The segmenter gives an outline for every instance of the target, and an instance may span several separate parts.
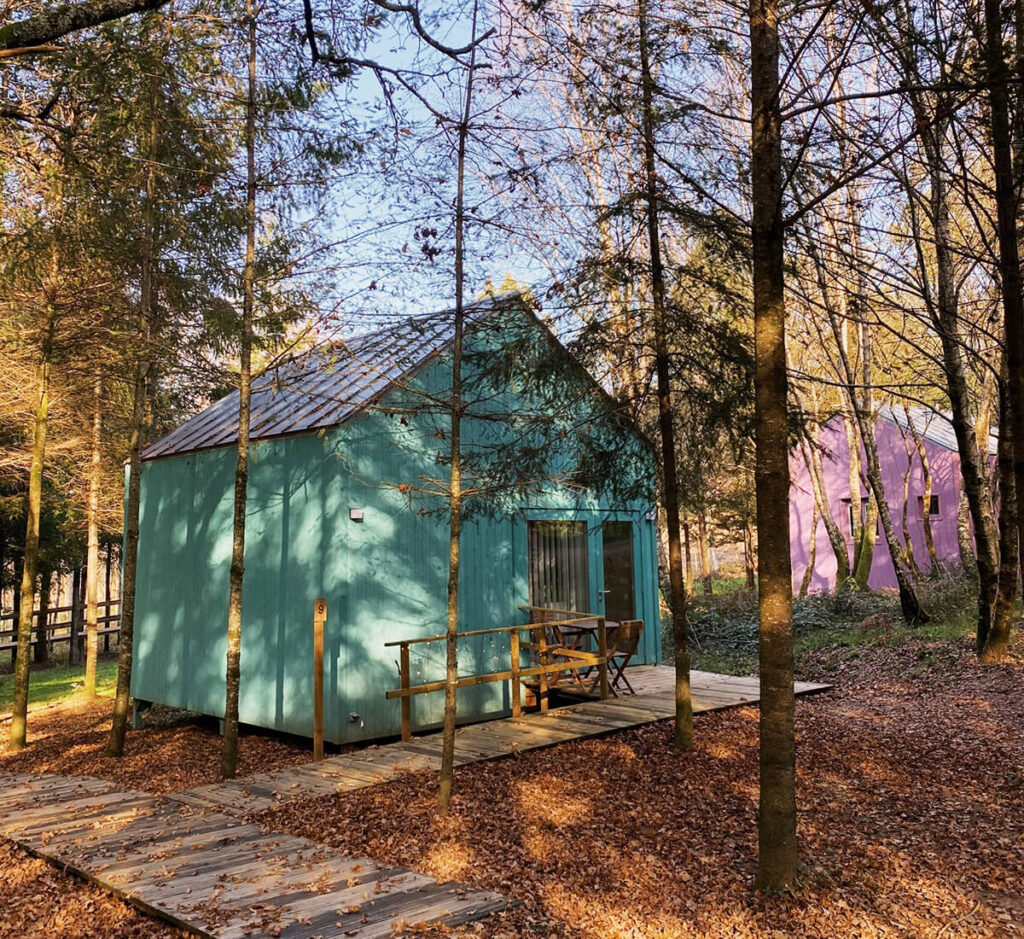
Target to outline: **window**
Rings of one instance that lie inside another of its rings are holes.
[[[847,523],[847,535],[853,536],[857,527],[862,526],[866,517],[869,498],[862,496],[860,504],[860,518],[855,520],[853,503],[851,499],[842,499],[841,503],[845,511],[845,515]]]
[[[537,607],[575,611],[585,611],[590,607],[589,592],[587,527],[585,522],[560,521],[530,521],[528,525],[528,548],[530,604]]]
[[[929,509],[928,514],[930,518],[935,518],[940,516],[940,505],[939,496],[935,495],[931,495],[929,505]],[[919,495],[917,499],[918,505],[918,516],[919,520],[924,520],[924,497]]]

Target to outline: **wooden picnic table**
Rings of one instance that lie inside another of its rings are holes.
[[[597,644],[598,621],[596,617],[592,623],[579,623],[558,627],[563,647],[573,651],[589,651],[595,649]],[[580,684],[580,678],[586,678],[592,669],[588,667],[580,677],[579,670],[573,670],[572,679],[576,684]],[[605,624],[609,634],[620,624],[616,621],[605,620]]]

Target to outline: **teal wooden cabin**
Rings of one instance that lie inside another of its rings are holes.
[[[447,471],[452,314],[410,319],[399,327],[314,351],[260,377],[254,390],[246,536],[240,710],[242,723],[305,736],[312,735],[312,618],[314,598],[325,597],[329,605],[325,636],[325,737],[336,744],[399,734],[401,705],[384,694],[398,685],[397,650],[384,643],[444,632],[449,524],[443,492]],[[471,496],[462,542],[460,629],[467,631],[524,622],[522,604],[577,609],[646,622],[637,662],[659,662],[658,593],[652,451],[596,384],[516,295],[505,295],[470,308],[464,368],[467,384],[463,447]],[[220,718],[224,710],[228,573],[231,552],[237,394],[229,395],[147,449],[144,453],[132,694],[138,702],[163,703]],[[498,682],[459,691],[460,722],[510,713],[510,687]],[[460,674],[507,669],[507,635],[466,640],[460,644]],[[413,646],[412,683],[443,678],[443,643]],[[443,693],[414,699],[414,724],[419,729],[442,721]]]

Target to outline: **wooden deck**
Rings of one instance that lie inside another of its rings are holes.
[[[123,791],[110,782],[83,777],[1,775],[0,835],[159,916],[199,935],[221,939],[273,935],[291,939],[346,936],[367,939],[392,935],[394,923],[403,921],[412,927],[432,923],[456,924],[479,919],[507,906],[506,899],[495,893],[469,890],[457,884],[443,884],[405,868],[382,866],[369,860],[349,857],[302,838],[266,831],[237,817],[136,791]]]
[[[635,666],[626,671],[637,695],[581,702],[542,713],[533,713],[463,726],[457,729],[455,763],[459,766],[502,757],[663,720],[674,718],[674,669],[666,666]],[[403,742],[384,744],[329,757],[321,761],[228,782],[208,785],[170,796],[188,805],[213,809],[243,817],[289,800],[337,793],[381,783],[401,773],[424,770],[435,771],[440,768],[441,734],[434,732]],[[757,703],[759,695],[758,679],[695,671],[691,675],[694,713],[701,713]],[[795,692],[800,695],[826,690],[830,685],[795,682]]]
[[[85,777],[1,774],[0,835],[117,894],[145,910],[203,936],[231,939],[274,934],[289,939],[390,936],[398,921],[412,927],[434,923],[451,925],[480,919],[509,905],[502,895],[439,882],[408,869],[386,867],[367,859],[349,857],[308,840],[265,830],[245,817],[282,801],[327,795],[370,786],[405,772],[439,769],[440,733],[369,748],[284,770],[160,797]],[[457,731],[456,763],[461,766],[674,717],[674,672],[667,667],[635,667],[628,674],[638,694],[463,727]],[[696,672],[692,673],[694,712],[713,711],[758,701],[757,680]],[[830,686],[796,683],[798,695],[823,690]]]

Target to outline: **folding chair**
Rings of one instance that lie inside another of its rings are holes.
[[[554,665],[564,664],[564,669],[549,674],[545,682],[548,694],[571,684],[582,689],[581,667],[578,660],[571,655],[575,647],[567,641],[558,623],[566,618],[564,611],[530,608],[528,612],[531,626],[543,626],[544,641],[546,646],[544,657],[547,664]],[[541,664],[541,657],[537,649],[533,644],[533,633],[531,632],[530,664],[534,666]],[[540,681],[535,680],[524,682],[537,697],[541,698]]]
[[[626,620],[609,629],[607,657],[611,690],[617,697],[617,690],[621,681],[632,696],[636,693],[623,671],[637,652],[643,629],[643,620]]]

